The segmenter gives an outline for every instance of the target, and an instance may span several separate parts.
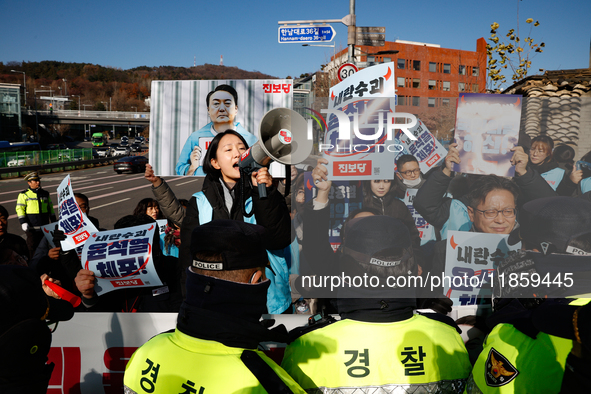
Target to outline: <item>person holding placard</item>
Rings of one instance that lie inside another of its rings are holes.
[[[76,293],[77,291],[74,284],[74,279],[82,266],[76,249],[65,251],[62,250],[60,241],[65,238],[64,233],[58,229],[56,224],[56,228],[51,230],[53,237],[52,241],[55,247],[51,247],[50,242],[45,236],[37,248],[34,255],[29,264],[39,275],[46,274],[60,281],[66,290]],[[82,193],[74,193],[75,200],[81,210],[94,225],[98,230],[100,228],[98,219],[89,215],[90,213],[90,205],[88,197]]]
[[[153,219],[146,215],[128,215],[119,219],[114,226],[115,231],[146,224],[154,224],[155,230],[151,243],[150,250],[146,246],[145,251],[149,250],[150,261],[154,266],[158,277],[163,285],[140,287],[123,287],[99,296],[97,292],[97,276],[93,270],[83,268],[79,270],[74,280],[77,291],[82,297],[82,305],[80,309],[93,312],[173,312],[178,310],[182,301],[180,285],[180,274],[178,265],[162,257],[158,227]],[[127,255],[116,253],[120,256],[128,256],[132,254],[131,249],[135,243],[124,241],[117,244],[125,248]],[[111,257],[111,259],[103,258],[94,261],[108,262],[118,257]],[[112,241],[111,245],[117,243]],[[100,232],[96,234],[100,236]]]
[[[456,143],[449,145],[449,151],[441,170],[434,170],[415,197],[414,205],[419,214],[437,228],[441,230],[442,239],[446,238],[447,230],[468,231],[473,228],[474,220],[484,223],[482,219],[503,221],[497,213],[496,218],[492,218],[492,213],[488,216],[483,216],[482,210],[483,206],[479,208],[479,204],[473,205],[474,200],[468,196],[474,187],[469,187],[469,193],[456,199],[446,195],[454,174],[452,173],[453,163],[460,163],[460,158]],[[471,177],[482,182],[483,177],[492,181],[490,190],[484,195],[480,195],[479,199],[484,203],[487,199],[491,200],[488,209],[516,208],[524,203],[538,198],[556,196],[556,194],[539,174],[535,171],[527,169],[528,157],[521,147],[511,148],[514,153],[511,162],[515,167],[516,176],[511,180],[493,175],[481,175]],[[494,226],[489,224],[480,229],[476,228],[477,231],[509,234],[516,219],[500,215],[510,220],[510,225],[504,225]],[[513,195],[513,199],[505,193],[498,199],[496,190],[502,190],[507,189]],[[492,200],[499,200],[494,205]],[[516,201],[519,194],[520,200]],[[505,186],[493,186],[496,184]]]

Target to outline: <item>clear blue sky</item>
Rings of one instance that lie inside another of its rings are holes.
[[[225,66],[233,66],[250,71],[255,70],[281,78],[318,70],[328,60],[333,49],[278,43],[278,20],[340,19],[349,13],[348,0],[254,1],[176,1],[127,1],[123,0],[83,1],[30,1],[1,0],[0,5],[3,36],[0,42],[0,62],[50,60],[96,64],[126,69],[142,66],[157,66],[166,65],[191,67],[195,55],[197,64],[218,64],[222,54]],[[358,0],[356,4],[357,26],[385,26],[387,41],[399,39],[439,44],[446,48],[475,50],[477,37],[490,37],[490,23],[499,22],[501,33],[517,26],[517,0],[484,1],[480,0],[424,1]],[[546,0],[524,0],[519,2],[519,17],[522,33],[529,30],[524,21],[529,17],[539,20],[541,25],[534,29],[533,38],[546,43],[546,50],[533,59],[532,74],[538,73],[538,69],[568,69],[588,67],[591,31],[586,22],[591,12],[591,0],[554,1]],[[346,47],[347,27],[340,23],[332,23],[337,32],[335,40],[338,49]]]

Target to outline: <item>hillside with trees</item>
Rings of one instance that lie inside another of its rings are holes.
[[[277,78],[257,71],[246,71],[238,68],[207,64],[189,68],[170,66],[151,67],[143,66],[127,70],[113,67],[82,63],[70,63],[54,61],[43,61],[39,62],[0,62],[0,82],[18,84],[23,84],[23,73],[12,73],[11,70],[26,72],[27,108],[35,108],[35,90],[37,90],[37,97],[50,95],[67,96],[72,100],[67,109],[75,110],[84,107],[88,110],[107,110],[110,103],[112,111],[149,111],[144,99],[150,97],[151,81],[156,80],[199,80],[222,79],[256,79]]]

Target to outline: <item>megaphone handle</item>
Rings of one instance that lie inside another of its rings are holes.
[[[258,183],[258,187],[259,197],[260,199],[264,199],[267,198],[266,188],[266,184],[264,183]]]

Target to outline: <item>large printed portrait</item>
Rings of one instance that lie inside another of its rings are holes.
[[[250,147],[258,140],[260,121],[269,110],[281,107],[292,108],[293,96],[293,80],[209,80],[205,81],[152,81],[152,99],[150,129],[150,145],[149,160],[158,176],[188,175],[193,176],[205,176],[202,167],[206,151],[215,135],[229,129],[235,130],[244,137]]]

